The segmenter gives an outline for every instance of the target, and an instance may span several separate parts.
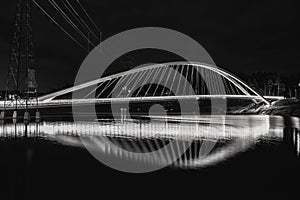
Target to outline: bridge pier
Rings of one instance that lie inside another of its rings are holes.
[[[18,119],[20,116],[25,124],[30,122],[30,121],[35,119],[35,122],[38,123],[41,121],[41,115],[40,111],[31,112],[28,110],[12,110],[6,111],[8,110],[4,110],[0,111],[0,120],[1,124],[3,124],[7,122],[7,120],[10,122],[17,123]],[[33,115],[33,119],[31,116],[29,115]]]
[[[0,116],[0,120],[2,120],[0,121],[5,120],[5,111],[1,111]]]
[[[35,118],[36,122],[39,123],[41,119],[41,113],[38,111],[36,111],[35,115],[36,113]]]
[[[126,121],[127,115],[127,109],[125,108],[121,108],[121,115],[120,113],[121,117],[121,123],[125,123],[123,122]]]
[[[13,112],[12,119],[15,120],[17,119],[18,115],[17,110],[16,110],[14,111]]]
[[[25,111],[24,114],[24,123],[27,124],[30,122],[30,115],[29,111]]]

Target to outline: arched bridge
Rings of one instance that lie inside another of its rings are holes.
[[[250,99],[258,103],[262,102],[269,105],[269,102],[236,76],[218,67],[206,64],[195,62],[170,62],[172,63],[154,64],[141,67],[95,80],[66,89],[47,95],[40,97],[38,102],[51,105],[54,104],[82,103],[95,102],[130,101],[138,101],[184,99],[195,98],[199,99],[204,98],[227,98]],[[80,99],[72,99],[72,92],[80,92]]]
[[[94,80],[43,96],[38,98],[39,107],[56,107],[76,104],[118,102],[139,101],[137,102],[148,101],[186,99],[211,99],[215,98],[232,99],[248,99],[258,103],[269,105],[269,102],[236,76],[222,69],[215,66],[197,62],[190,62],[185,61],[181,62],[174,62],[159,64],[151,64],[146,66],[134,68],[130,70]],[[74,98],[73,93],[79,93],[80,95]],[[37,102],[31,102],[34,107]]]

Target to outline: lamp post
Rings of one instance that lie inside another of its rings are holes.
[[[298,98],[298,96],[297,87],[295,90],[295,97]],[[296,85],[299,87],[300,87],[300,82]]]

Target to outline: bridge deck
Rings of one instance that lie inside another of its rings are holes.
[[[141,97],[112,98],[86,99],[63,99],[47,101],[39,101],[38,103],[38,107],[40,108],[61,107],[75,105],[95,104],[112,103],[135,102],[143,102],[160,101],[183,100],[188,100],[211,99],[250,99],[259,100],[259,96],[241,95],[188,95],[186,96],[163,96]],[[283,97],[271,96],[266,96],[265,98],[269,100],[276,100],[283,99]],[[28,103],[28,108],[36,108],[36,101],[32,101]],[[13,103],[5,109],[15,109],[15,104]],[[4,101],[0,101],[0,109],[4,109]],[[18,108],[20,109],[24,109],[25,105],[18,104]]]

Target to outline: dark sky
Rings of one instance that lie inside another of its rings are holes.
[[[104,39],[120,32],[133,28],[149,26],[165,27],[179,31],[195,39],[207,50],[217,64],[234,73],[249,73],[259,71],[271,71],[288,74],[296,74],[300,72],[300,58],[299,8],[297,1],[288,0],[232,1],[201,0],[195,1],[154,0],[148,1],[87,0],[88,4],[94,11],[93,17],[98,24],[103,33]],[[87,54],[79,48],[38,9],[33,4],[33,28],[35,59],[38,70],[38,78],[40,90],[44,91],[59,87],[65,84],[71,84],[74,80],[78,68]],[[0,89],[5,88],[9,56],[13,30],[16,0],[6,0],[1,2],[0,13],[0,21],[1,25],[0,38]],[[41,3],[46,0],[36,0]]]

